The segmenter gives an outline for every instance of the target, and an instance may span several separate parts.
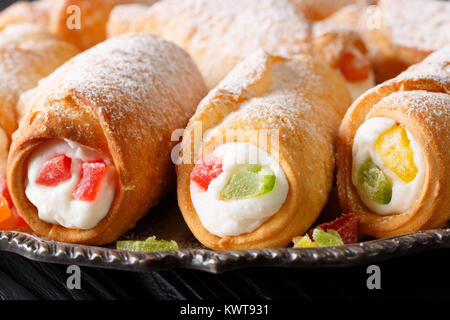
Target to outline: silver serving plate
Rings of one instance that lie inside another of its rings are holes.
[[[258,267],[288,267],[292,268],[337,267],[351,266],[378,262],[391,258],[433,249],[450,248],[450,228],[413,233],[387,239],[369,241],[355,244],[336,247],[300,249],[288,248],[216,252],[208,249],[185,249],[153,253],[141,253],[118,250],[102,247],[87,246],[57,242],[41,239],[35,236],[17,232],[0,232],[0,250],[13,252],[33,260],[44,262],[66,264],[75,264],[84,266],[106,268],[130,271],[149,272],[178,268],[196,269],[216,273],[220,273],[243,268]]]
[[[114,245],[103,247],[81,245],[58,242],[45,239],[30,234],[8,231],[0,231],[0,250],[16,253],[33,260],[50,263],[75,264],[84,266],[106,268],[130,271],[149,272],[180,268],[201,270],[213,273],[220,273],[243,268],[258,267],[278,267],[301,268],[344,267],[371,263],[419,252],[443,248],[450,248],[450,225],[442,229],[423,231],[386,239],[374,240],[336,247],[298,249],[290,248],[282,248],[258,250],[247,250],[216,252],[203,247],[193,236],[184,222],[176,205],[176,198],[172,195],[167,198],[146,217],[139,222],[135,229],[126,234],[122,239],[144,239],[155,234],[159,239],[174,240],[180,245],[180,250],[151,253],[141,253],[118,250],[114,249]]]

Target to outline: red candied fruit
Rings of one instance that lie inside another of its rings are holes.
[[[43,165],[36,180],[36,183],[46,186],[55,186],[65,181],[70,179],[72,176],[71,169],[72,159],[63,154],[57,154],[46,161]]]
[[[100,188],[101,183],[104,176],[106,172],[107,165],[104,161],[100,160],[101,161],[85,162],[83,163],[82,167],[80,180],[76,188],[73,193],[73,197],[77,200],[84,201],[94,201]]]
[[[18,215],[17,210],[15,207],[9,192],[6,179],[4,178],[0,178],[0,203],[3,203],[3,213],[8,212],[7,207],[10,209],[11,217],[11,221],[12,225],[8,228],[3,225],[0,227],[5,230],[8,229],[20,230],[28,227],[28,226],[24,219]],[[2,199],[4,199],[4,203]]]
[[[350,213],[344,215],[336,220],[318,225],[316,228],[322,228],[325,232],[329,230],[334,230],[338,232],[342,239],[345,244],[356,243],[358,240],[358,218],[355,213]],[[310,238],[312,237],[312,233],[315,228],[309,231]]]
[[[191,180],[198,184],[202,189],[207,190],[209,185],[212,180],[218,176],[223,172],[222,167],[222,159],[218,157],[214,156],[209,156],[196,165],[190,175]]]
[[[370,71],[371,67],[369,61],[364,57],[359,57],[351,52],[346,52],[343,56],[340,63],[340,68],[341,72],[347,81],[352,82],[357,82],[366,80],[369,76]]]

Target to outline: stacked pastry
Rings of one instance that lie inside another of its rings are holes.
[[[37,235],[60,241],[93,244],[103,244],[112,242],[133,226],[175,183],[175,170],[171,161],[172,131],[185,126],[200,100],[206,93],[204,82],[192,59],[180,48],[173,44],[147,34],[124,36],[106,41],[76,56],[40,82],[38,86],[24,95],[19,103],[20,108],[26,111],[14,136],[8,162],[8,183],[12,198],[20,214]]]
[[[106,39],[106,24],[111,10],[117,5],[129,3],[143,3],[150,5],[158,0],[49,0],[39,0],[34,2],[20,1],[15,3],[0,13],[0,31],[10,24],[27,22],[42,26],[48,29],[51,33],[60,38],[77,46],[79,49],[84,50]]]
[[[450,46],[431,55],[422,62],[411,67],[397,77],[370,90],[358,99],[349,110],[340,127],[337,158],[338,170],[337,181],[341,203],[345,211],[358,213],[362,232],[373,237],[385,237],[443,226],[450,218],[450,68]]]
[[[131,228],[177,183],[178,203],[186,223],[200,242],[216,250],[281,247],[288,245],[293,237],[304,234],[316,221],[328,199],[334,176],[335,144],[337,140],[337,184],[342,208],[358,216],[362,233],[378,238],[441,226],[450,219],[450,127],[450,73],[449,3],[431,0],[393,1],[351,0],[333,1],[277,0],[40,0],[15,4],[0,13],[0,101],[0,228],[14,228],[19,220],[14,208],[36,234],[55,240],[87,244],[109,244]],[[177,179],[173,162],[177,149],[171,133],[186,126],[177,161]],[[413,64],[407,71],[375,88],[371,62],[375,64],[379,82]],[[6,174],[12,201],[3,178]]]
[[[290,56],[303,53],[314,55],[342,73],[355,97],[374,85],[371,67],[367,59],[365,46],[357,34],[348,28],[327,25],[322,23],[313,24],[303,17],[288,0],[183,0],[160,1],[141,13],[136,14],[136,6],[119,6],[114,9],[108,23],[108,34],[112,37],[127,31],[132,32],[144,31],[161,36],[178,44],[188,52],[196,62],[206,81],[208,88],[212,89],[241,61],[258,49],[263,49],[275,55]],[[137,15],[132,23],[122,17]]]

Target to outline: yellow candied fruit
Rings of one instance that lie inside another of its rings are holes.
[[[298,236],[293,238],[294,248],[314,248],[319,247],[319,245],[310,239],[310,238],[307,234],[304,236]]]
[[[407,183],[413,181],[417,175],[418,169],[414,161],[414,155],[406,130],[401,126],[396,124],[387,130],[378,137],[374,144],[374,148],[381,158],[385,166],[392,171],[402,180]]]

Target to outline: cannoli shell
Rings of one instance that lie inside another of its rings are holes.
[[[182,161],[177,167],[178,179],[178,202],[186,223],[199,241],[208,247],[217,250],[224,250],[283,247],[289,244],[293,236],[305,233],[317,218],[325,204],[332,185],[334,166],[334,156],[333,141],[341,119],[351,101],[349,93],[342,78],[326,65],[308,56],[297,56],[291,60],[259,51],[237,66],[200,104],[195,115],[190,121],[183,136]],[[254,144],[268,152],[277,160],[284,172],[289,184],[289,191],[286,200],[279,211],[253,231],[242,235],[218,237],[204,228],[192,204],[190,192],[190,175],[194,167],[196,151],[195,138],[195,130],[199,124],[204,132],[209,132],[209,136],[204,140],[203,158],[224,142],[246,142]],[[248,134],[260,130],[279,130],[279,149],[273,148],[259,135]],[[231,141],[225,137],[231,132],[238,132]]]
[[[10,23],[27,22],[40,25],[45,27],[52,33],[61,39],[73,44],[81,50],[85,50],[106,39],[106,24],[110,13],[113,8],[118,5],[130,3],[136,3],[153,4],[156,0],[39,0],[31,3],[23,1],[13,4],[0,13],[0,30]]]
[[[343,8],[325,20],[330,23],[341,24],[352,27],[360,33],[368,49],[370,58],[375,72],[377,84],[393,78],[413,64],[419,63],[431,53],[450,44],[450,35],[448,31],[450,27],[450,5],[447,1],[423,0],[381,0],[375,5],[368,6],[368,3],[361,2],[353,4]]]
[[[213,88],[239,63],[256,51],[262,49],[274,55],[293,56],[300,54],[309,54],[321,59],[334,68],[338,67],[342,56],[347,51],[355,49],[365,54],[367,49],[358,34],[349,28],[318,23],[312,23],[303,17],[288,0],[230,0],[226,1],[216,0],[193,0],[177,1],[169,0],[155,3],[144,12],[136,15],[135,21],[126,30],[127,22],[122,18],[134,11],[134,6],[120,6],[115,9],[108,22],[108,36],[113,37],[125,32],[139,32],[143,31],[158,35],[179,45],[191,55],[202,73],[209,89]]]
[[[446,47],[430,56],[421,63],[412,66],[397,77],[370,90],[356,101],[348,111],[340,127],[337,146],[337,164],[338,168],[337,179],[338,188],[341,205],[345,212],[354,212],[359,216],[361,231],[368,235],[379,238],[392,236],[420,230],[439,227],[445,224],[450,218],[450,176],[449,159],[450,138],[449,133],[450,115],[449,111],[450,95],[450,76],[448,66],[450,62],[450,47]],[[396,121],[406,128],[414,137],[421,149],[426,160],[426,173],[422,194],[409,209],[402,213],[385,216],[373,213],[362,203],[352,182],[352,151],[353,141],[356,131],[363,122],[371,117],[387,117]]]
[[[175,142],[171,140],[172,131],[184,127],[206,91],[202,77],[188,54],[175,45],[164,40],[147,34],[134,34],[109,40],[73,58],[40,83],[32,98],[27,100],[27,112],[14,135],[8,165],[8,183],[11,194],[19,213],[38,235],[60,241],[96,245],[110,243],[135,225],[161,197],[173,187],[175,182],[175,172],[170,152]],[[36,148],[49,139],[68,139],[97,150],[111,159],[114,164],[118,178],[116,194],[109,212],[94,228],[84,230],[67,228],[40,220],[36,208],[27,198],[25,194],[28,157]]]
[[[17,127],[16,106],[20,96],[24,92],[36,86],[39,80],[48,75],[67,60],[76,55],[79,51],[72,45],[56,38],[41,27],[29,24],[16,24],[7,27],[0,34],[0,125],[9,137]]]

